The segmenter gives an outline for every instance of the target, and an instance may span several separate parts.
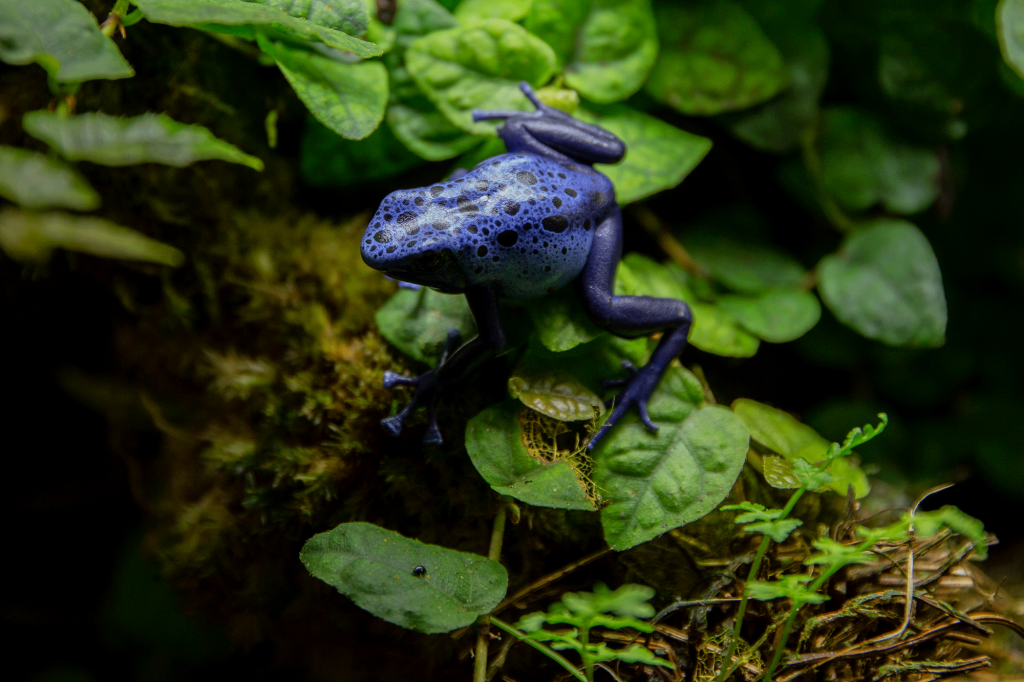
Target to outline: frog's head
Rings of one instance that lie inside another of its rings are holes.
[[[450,228],[450,215],[440,207],[435,207],[432,202],[424,200],[424,190],[403,190],[388,195],[368,225],[361,244],[361,255],[366,264],[392,278],[433,288],[444,293],[462,293],[466,286],[466,277],[455,256]]]

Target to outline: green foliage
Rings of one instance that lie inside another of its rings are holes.
[[[518,371],[509,377],[508,386],[509,394],[535,411],[560,421],[572,421],[589,420],[602,411],[603,404],[600,398],[568,373],[549,372],[537,375],[526,371]]]
[[[71,160],[82,160],[110,166],[123,166],[149,162],[181,167],[203,160],[217,159],[245,165],[256,170],[263,170],[263,161],[242,152],[234,146],[217,138],[204,127],[179,123],[165,115],[149,114],[128,118],[121,118],[99,113],[94,113],[66,116],[44,111],[35,111],[25,115],[23,123],[26,132],[48,144],[63,156]]]
[[[354,522],[341,524],[330,531],[313,536],[303,547],[300,558],[312,575],[335,587],[362,608],[379,617],[407,628],[429,633],[447,632],[471,624],[480,615],[488,613],[506,594],[508,575],[501,565],[486,558],[412,540],[369,523]]]
[[[440,354],[450,329],[457,329],[465,341],[475,335],[476,327],[472,314],[463,296],[441,294],[427,288],[414,291],[406,289],[398,291],[390,301],[377,312],[376,320],[381,334],[401,351],[416,360],[432,364]]]
[[[54,158],[15,147],[0,146],[0,195],[25,208],[66,208],[83,211],[95,210],[100,204],[100,197],[84,178],[69,166]]]
[[[75,83],[97,79],[119,79],[133,76],[134,72],[112,41],[100,31],[95,21],[83,5],[75,0],[0,0],[0,60],[15,65],[37,63],[46,70],[50,78],[59,83]]]
[[[819,287],[823,300],[839,320],[866,336],[892,345],[913,346],[939,346],[944,342],[947,317],[946,302],[937,260],[926,238],[917,227],[909,223],[891,219],[877,221],[853,233],[846,239],[840,252],[826,257],[821,261]]]
[[[1003,57],[1007,64],[1011,66],[1021,78],[1024,78],[1024,3],[1020,0],[1001,0],[996,11],[999,42]]]
[[[817,593],[806,585],[813,577],[809,575],[785,575],[776,580],[768,582],[762,581],[748,581],[745,593],[749,598],[761,601],[765,601],[783,598],[792,600],[795,608],[807,604],[819,604],[828,601],[827,595]]]
[[[526,302],[527,309],[536,329],[537,338],[544,347],[553,352],[564,352],[595,339],[603,333],[589,318],[579,304],[576,292],[571,286],[544,297]]]
[[[735,523],[742,525],[744,532],[765,535],[777,543],[784,542],[794,530],[803,524],[802,520],[796,519],[783,518],[784,513],[783,509],[767,509],[762,505],[746,501],[736,505],[725,505],[720,508],[724,511],[738,511],[743,512],[735,517]]]

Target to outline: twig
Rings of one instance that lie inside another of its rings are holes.
[[[610,553],[611,549],[606,547],[541,578],[501,601],[491,613],[498,613],[533,592],[598,559]]]
[[[689,253],[664,225],[658,216],[648,208],[634,203],[632,210],[633,215],[645,230],[654,237],[664,252],[675,262],[689,273],[698,277],[705,278],[709,275],[708,269],[695,260]]]

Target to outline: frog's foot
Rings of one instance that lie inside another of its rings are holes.
[[[601,427],[591,438],[587,446],[588,451],[592,451],[613,426],[625,415],[631,407],[636,406],[641,420],[650,431],[657,432],[658,426],[651,420],[648,410],[648,401],[656,388],[661,376],[659,369],[649,364],[638,370],[628,361],[623,361],[622,366],[632,375],[625,379],[610,380],[602,383],[606,387],[625,386],[625,389],[605,405],[614,406],[612,413]]]
[[[436,368],[416,377],[407,377],[388,370],[384,373],[383,387],[388,389],[398,386],[414,386],[415,390],[412,399],[402,410],[395,415],[382,420],[381,425],[390,435],[396,437],[400,434],[405,421],[417,407],[426,406],[428,410],[429,425],[422,441],[426,444],[441,444],[443,440],[438,427],[436,408],[440,395],[441,386],[437,376],[437,371],[459,345],[461,338],[458,330],[450,329]]]

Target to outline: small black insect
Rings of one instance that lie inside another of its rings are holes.
[[[418,577],[422,577],[426,575],[427,571],[425,567],[421,565],[417,565],[412,571],[413,576]]]

